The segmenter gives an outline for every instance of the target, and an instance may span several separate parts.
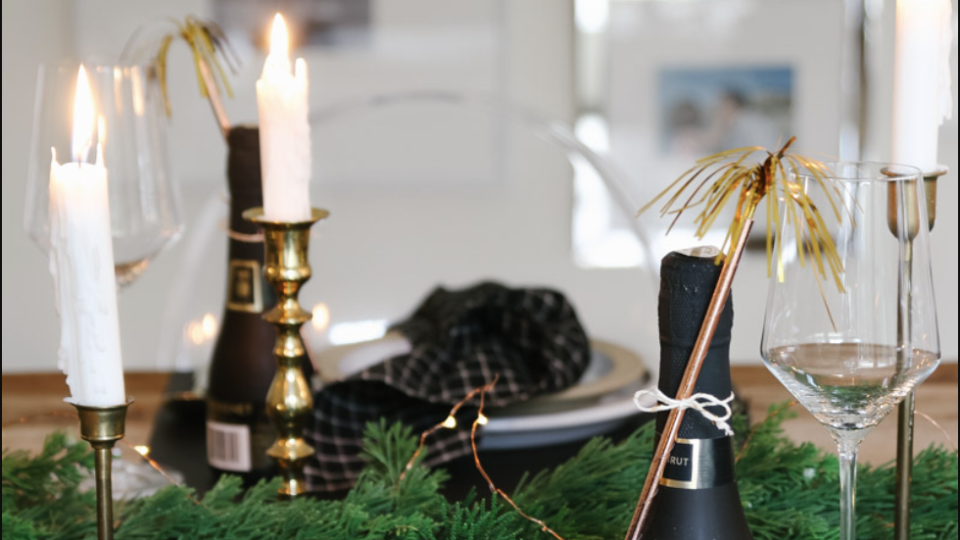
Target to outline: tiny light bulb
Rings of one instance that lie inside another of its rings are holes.
[[[312,313],[313,317],[312,322],[312,326],[316,331],[321,332],[327,330],[330,324],[331,314],[328,306],[322,302],[313,307]]]
[[[216,317],[212,314],[208,313],[203,317],[201,325],[202,327],[202,332],[205,339],[211,339],[215,337],[218,329],[218,325]]]
[[[451,430],[457,428],[457,421],[453,416],[449,416],[444,422],[442,425],[446,428]]]
[[[194,321],[188,324],[186,331],[187,337],[193,345],[201,345],[205,342],[206,338],[205,336],[202,322]]]
[[[480,413],[477,419],[477,423],[481,426],[485,426],[489,424],[489,420],[485,415],[481,414]]]
[[[148,446],[135,446],[134,449],[137,453],[143,457],[147,457],[149,456],[151,452],[151,448]]]

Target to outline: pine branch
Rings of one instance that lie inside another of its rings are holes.
[[[447,474],[415,466],[401,482],[398,477],[418,444],[410,429],[381,422],[367,427],[365,456],[370,462],[353,491],[342,502],[301,499],[285,504],[275,502],[276,483],[262,483],[244,494],[238,479],[226,478],[201,500],[190,488],[170,487],[151,497],[119,505],[117,540],[547,540],[546,535],[496,498],[479,502],[474,495],[459,503],[448,502],[439,494]],[[834,540],[839,523],[837,459],[808,444],[795,445],[783,436],[780,423],[793,413],[782,407],[749,434],[744,419],[736,419],[740,442],[749,440],[737,465],[741,495],[755,540]],[[627,527],[637,492],[650,461],[653,448],[654,427],[650,423],[620,445],[599,438],[587,444],[578,456],[553,471],[544,472],[522,483],[514,498],[528,511],[544,519],[567,539],[606,540],[621,538]],[[77,493],[81,470],[90,466],[86,445],[68,445],[63,435],[51,436],[43,453],[32,458],[21,452],[3,454],[3,540],[90,540],[95,534],[92,494]],[[957,454],[938,447],[917,455],[914,491],[914,540],[943,540],[957,538]],[[893,538],[889,516],[893,516],[894,473],[892,465],[860,468],[859,531],[861,537],[879,540]]]

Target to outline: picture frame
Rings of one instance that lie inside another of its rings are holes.
[[[795,151],[827,160],[840,158],[842,134],[859,128],[850,122],[843,89],[846,45],[849,40],[843,0],[741,0],[672,2],[660,0],[609,0],[609,18],[602,39],[587,35],[591,51],[586,60],[604,64],[606,70],[582,69],[581,73],[602,74],[601,90],[586,117],[595,125],[599,116],[604,127],[605,154],[632,180],[622,188],[637,209],[649,202],[699,159],[719,151],[747,145],[758,145],[773,149],[796,135]],[[657,206],[639,218],[651,241],[653,254],[698,244],[723,244],[725,234],[719,230],[700,241],[695,238],[692,216],[677,222],[668,237],[664,234],[674,220],[660,218]],[[573,246],[580,266],[603,267],[608,260],[624,260],[595,248],[610,239],[610,249],[626,250],[623,241],[629,216],[610,216],[603,232],[593,223],[591,254],[585,244]],[[656,266],[656,262],[634,257],[627,264]],[[765,237],[766,222],[758,222],[755,237]],[[575,214],[574,239],[578,238]]]

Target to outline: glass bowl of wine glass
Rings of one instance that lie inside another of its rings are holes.
[[[97,120],[97,137],[92,143],[101,150],[108,175],[109,199],[117,284],[121,289],[136,280],[163,249],[177,240],[184,228],[179,189],[170,174],[166,136],[167,122],[158,85],[148,65],[122,65],[91,62],[84,64],[89,79]],[[80,62],[66,62],[54,65],[43,65],[39,68],[25,212],[25,228],[32,240],[46,252],[50,247],[49,200],[49,179],[52,148],[60,156],[72,156],[72,105]]]

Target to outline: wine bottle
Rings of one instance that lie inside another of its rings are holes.
[[[263,279],[264,250],[262,242],[257,240],[258,227],[241,216],[247,209],[262,206],[262,197],[259,131],[256,127],[237,126],[231,129],[227,139],[228,151],[227,173],[230,201],[227,293],[223,319],[211,360],[207,401],[207,460],[213,471],[241,476],[248,485],[275,473],[275,463],[265,454],[276,439],[276,432],[270,424],[266,411],[265,400],[276,370],[274,351],[277,333],[276,328],[262,318],[264,311],[272,308],[276,302],[275,292]]]
[[[687,411],[651,510],[651,517],[642,537],[647,540],[752,540],[743,510],[736,481],[734,444],[732,438],[697,411]],[[660,391],[670,397],[676,396],[721,272],[721,267],[715,264],[716,248],[699,248],[688,253],[672,252],[662,261],[659,306],[661,353]],[[695,390],[725,400],[732,395],[729,353],[733,315],[732,296],[725,306]],[[659,413],[657,420],[658,435],[663,432],[669,413]],[[710,407],[712,413],[723,414],[722,408]]]

